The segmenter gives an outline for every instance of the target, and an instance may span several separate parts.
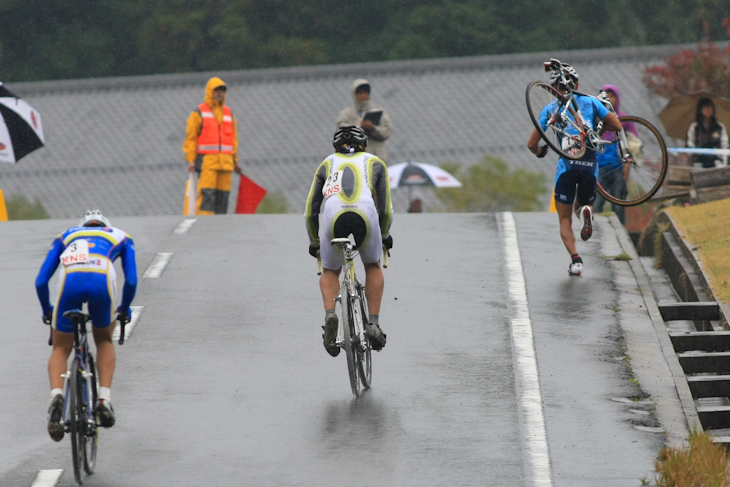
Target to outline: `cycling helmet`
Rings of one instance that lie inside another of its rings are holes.
[[[567,80],[571,88],[575,89],[579,80],[578,74],[574,68],[570,65],[566,63],[560,63],[559,69],[550,69],[550,83],[553,87],[557,84],[563,84],[563,79]]]
[[[79,226],[84,227],[112,227],[108,219],[104,217],[100,210],[96,209],[87,210],[87,211],[80,221]]]
[[[346,153],[363,152],[367,144],[367,136],[363,130],[354,126],[349,126],[338,128],[333,137],[333,146],[337,152]]]

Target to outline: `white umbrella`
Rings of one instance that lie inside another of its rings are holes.
[[[24,101],[12,93],[0,83],[0,162],[15,163],[29,153],[44,145],[44,136],[40,113]]]
[[[462,187],[462,183],[452,175],[444,170],[434,165],[425,163],[415,162],[407,162],[388,166],[388,171],[391,188],[396,188],[404,186],[433,186],[438,188],[455,187]]]

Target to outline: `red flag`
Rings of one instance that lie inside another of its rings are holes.
[[[243,174],[241,174],[238,197],[235,212],[237,214],[253,214],[267,192],[264,188],[260,186]]]

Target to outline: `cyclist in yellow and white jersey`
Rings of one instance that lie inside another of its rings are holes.
[[[365,151],[367,144],[367,137],[362,129],[352,126],[339,128],[334,134],[333,143],[336,152],[325,159],[317,168],[305,207],[306,225],[310,240],[309,253],[315,257],[320,253],[323,269],[320,284],[325,309],[324,346],[330,355],[337,356],[340,349],[335,344],[338,325],[334,302],[339,290],[339,275],[344,259],[330,243],[332,238],[353,236],[364,266],[366,276],[365,291],[369,309],[369,314],[366,332],[374,350],[380,350],[386,344],[386,336],[380,328],[379,316],[384,284],[384,276],[379,262],[382,255],[382,247],[392,248],[392,238],[389,233],[392,219],[392,208],[387,167],[381,159]],[[323,221],[320,227],[320,213]]]

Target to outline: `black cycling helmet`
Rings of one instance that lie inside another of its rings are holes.
[[[349,153],[360,152],[364,151],[367,145],[367,137],[363,129],[353,126],[344,127],[338,128],[333,137],[333,147],[337,152],[349,154]]]

